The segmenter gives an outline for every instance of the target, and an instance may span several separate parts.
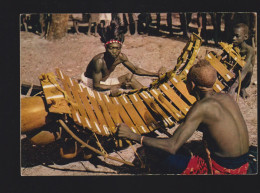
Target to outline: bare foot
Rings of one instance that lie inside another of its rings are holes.
[[[245,99],[249,97],[249,95],[244,88],[243,90],[242,88],[240,95],[241,95],[243,99]]]
[[[118,96],[122,93],[119,89],[111,89],[110,91],[110,95],[113,97]]]

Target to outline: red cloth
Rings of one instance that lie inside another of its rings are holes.
[[[187,168],[181,173],[184,174],[188,175],[191,174],[207,174],[208,172],[208,167],[206,161],[202,158],[198,156],[192,156],[189,162]]]
[[[200,174],[208,174],[210,173],[208,167],[207,162],[202,158],[198,156],[193,156],[189,162],[187,168],[181,173],[185,175]],[[212,161],[212,168],[213,174],[217,174],[215,175],[222,174],[234,174],[232,175],[239,174],[246,174],[248,169],[249,163],[247,163],[238,168],[234,169],[228,169],[221,166],[211,159]]]

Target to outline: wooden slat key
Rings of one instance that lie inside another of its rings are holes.
[[[232,73],[227,69],[226,68],[211,52],[207,54],[206,57],[205,57],[216,70],[225,80],[226,82],[230,81],[233,77],[234,79],[234,74]]]
[[[190,106],[185,103],[167,83],[165,83],[159,86],[159,87],[167,96],[182,112],[186,115],[189,110]]]
[[[122,118],[121,120],[119,113],[121,113],[117,111],[117,107],[116,109],[115,106],[112,101],[112,97],[110,97],[104,94],[100,93],[101,97],[102,97],[105,104],[115,124],[118,124],[123,123]]]
[[[86,120],[87,122],[88,120],[92,131],[99,134],[101,133],[100,127],[101,129],[101,127],[98,121],[91,105],[89,100],[88,100],[86,88],[82,88],[82,86],[78,84],[79,92],[79,94],[83,103],[84,108],[87,114],[89,119]]]
[[[66,100],[69,100],[71,112],[71,115],[73,119],[76,123],[81,124],[79,120],[79,118],[77,112],[77,107],[74,105],[72,104],[76,104],[76,102],[73,95],[72,96],[72,92],[68,82],[67,82],[69,78],[65,75],[63,75],[63,74],[60,70],[56,69],[56,71],[58,75],[60,80],[62,81],[64,89],[65,89],[68,99]]]
[[[75,98],[77,102],[80,115],[81,115],[81,120],[83,124],[83,127],[87,128],[91,130],[92,130],[93,126],[90,121],[88,116],[85,110],[83,101],[81,100],[80,93],[83,92],[83,89],[81,89],[77,82],[74,80],[72,80],[73,85],[71,85],[73,95]]]
[[[119,114],[123,121],[123,123],[127,124],[134,133],[140,134],[139,130],[137,129],[135,125],[131,119],[128,115],[126,111],[119,101],[120,100],[116,97],[111,97],[112,100],[111,101],[113,102],[115,110],[118,112],[119,112]]]
[[[103,114],[107,124],[108,124],[109,129],[114,133],[115,133],[115,125],[110,115],[107,107],[104,102],[102,96],[101,98],[101,93],[97,92],[98,91],[93,90],[93,92],[95,96],[96,100],[98,103]]]
[[[159,127],[159,126],[154,118],[149,111],[145,105],[142,101],[138,94],[135,93],[133,94],[128,95],[132,103],[135,107],[144,121],[145,123],[148,127],[150,131],[152,131],[157,128]]]
[[[222,90],[226,87],[217,79],[213,86],[213,89],[217,92],[223,91]]]
[[[108,127],[102,112],[101,111],[99,106],[96,100],[96,98],[93,92],[90,88],[86,87],[85,90],[87,94],[87,95],[90,100],[92,107],[93,108],[100,126],[99,131],[101,131],[101,134],[104,135],[108,135],[110,134],[108,128]]]
[[[178,76],[173,76],[170,80],[170,81],[179,92],[180,90],[181,95],[182,93],[184,97],[192,104],[196,101],[196,98],[194,96],[190,95],[188,91],[185,83],[178,78]]]
[[[183,118],[184,118],[184,117],[181,112],[180,112],[166,99],[158,89],[152,89],[151,88],[150,93],[164,108],[173,116],[176,121],[178,121]]]
[[[126,95],[122,95],[118,97],[119,100],[124,107],[128,113],[129,116],[135,124],[137,129],[138,129],[140,133],[146,133],[150,132],[149,130],[142,119],[141,118],[140,116],[133,106],[130,101],[127,97]]]
[[[163,121],[165,127],[171,126],[175,124],[174,123],[171,119],[172,118],[168,116],[154,100],[148,92],[149,91],[142,91],[139,95],[143,100],[157,116],[158,117],[157,120],[159,121]]]

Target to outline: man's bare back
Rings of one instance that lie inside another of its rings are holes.
[[[192,110],[197,112],[197,114],[199,110],[203,117],[201,124],[202,129],[204,136],[204,138],[207,142],[209,149],[217,155],[221,157],[237,157],[244,154],[248,152],[249,141],[248,140],[248,133],[247,129],[246,124],[240,111],[238,106],[231,97],[227,94],[218,93],[214,93],[208,96],[197,102],[192,108],[198,108],[198,110]]]

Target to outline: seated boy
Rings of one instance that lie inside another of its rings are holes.
[[[246,88],[250,85],[253,72],[253,68],[255,63],[255,53],[253,48],[246,43],[246,39],[247,40],[249,35],[248,34],[249,32],[247,24],[240,23],[236,25],[235,25],[233,29],[233,44],[234,48],[238,47],[240,51],[240,54],[242,57],[245,56],[245,61],[246,63],[241,72],[241,93],[240,93],[243,98],[247,98],[249,96],[247,92],[246,93]],[[239,78],[237,78],[237,79],[234,83],[230,88],[229,93],[233,96],[239,84]]]

